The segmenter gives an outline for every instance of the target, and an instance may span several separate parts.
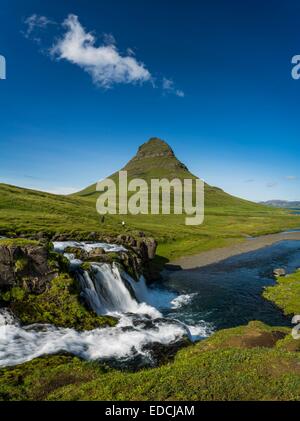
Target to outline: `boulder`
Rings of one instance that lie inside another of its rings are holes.
[[[88,252],[88,257],[89,259],[101,256],[105,254],[105,250],[103,248],[99,247],[95,248]]]
[[[279,269],[275,269],[273,272],[274,275],[280,277],[285,276],[286,274],[286,270],[282,268],[277,268]]]
[[[154,259],[155,255],[156,255],[157,243],[155,239],[151,238],[145,238],[144,241],[147,248],[147,251],[148,257],[150,260]]]
[[[88,257],[88,253],[83,249],[75,247],[67,247],[64,251],[64,253],[70,254],[74,255],[75,258],[83,261],[87,259]]]
[[[27,245],[23,246],[11,245],[0,246],[0,290],[7,290],[15,286],[22,286],[25,282],[27,287],[34,292],[38,292],[39,293],[45,290],[47,283],[51,281],[56,274],[49,266],[48,261],[48,252],[46,246],[34,245]]]

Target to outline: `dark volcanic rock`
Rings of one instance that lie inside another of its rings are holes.
[[[153,362],[153,366],[157,366],[168,363],[168,362],[172,361],[179,350],[190,345],[191,345],[191,341],[186,337],[182,338],[167,344],[163,344],[158,342],[149,343],[143,347],[143,351],[148,351],[150,354]]]
[[[106,252],[100,247],[89,252],[76,247],[67,247],[65,250],[66,253],[73,254],[76,259],[88,262],[97,262],[110,263],[115,260],[119,262],[123,263],[124,269],[137,280],[143,274],[148,281],[153,281],[158,279],[160,275],[151,263],[155,256],[156,252],[157,244],[156,240],[150,237],[146,237],[144,232],[137,233],[137,237],[128,234],[112,235],[104,235],[100,232],[82,233],[72,233],[71,237],[69,233],[57,233],[53,235],[41,232],[35,235],[31,235],[30,238],[42,242],[47,243],[47,241],[88,241],[92,242],[96,241],[111,244],[116,244],[124,246],[128,252],[124,253],[116,253]],[[14,275],[11,277],[14,279]]]
[[[22,285],[25,281],[27,287],[36,292],[41,292],[45,289],[46,285],[55,275],[48,265],[48,252],[46,247],[38,245],[14,246],[16,245],[4,245],[0,247],[0,289],[6,290],[18,285]]]

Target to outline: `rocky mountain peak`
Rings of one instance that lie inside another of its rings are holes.
[[[137,160],[145,158],[166,157],[173,157],[175,156],[173,151],[169,145],[163,140],[159,138],[155,137],[153,137],[139,147],[137,153],[133,159],[137,159]]]

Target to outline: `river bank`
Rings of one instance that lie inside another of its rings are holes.
[[[172,269],[180,268],[183,269],[191,269],[198,268],[221,262],[222,261],[234,256],[257,250],[277,243],[283,241],[287,241],[300,240],[300,231],[295,230],[275,234],[271,234],[257,237],[248,237],[245,241],[225,247],[217,248],[197,254],[189,256],[185,256],[174,260],[167,264],[165,268]]]

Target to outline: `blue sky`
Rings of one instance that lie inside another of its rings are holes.
[[[154,135],[166,140],[192,172],[232,194],[253,200],[283,199],[300,200],[299,132],[300,102],[300,81],[291,78],[291,58],[300,52],[300,2],[291,0],[262,2],[257,0],[241,2],[221,0],[199,1],[139,0],[60,1],[2,0],[0,7],[0,52],[7,60],[7,79],[0,82],[0,182],[61,193],[75,191],[121,168],[135,153],[138,146]],[[83,42],[78,42],[78,30],[82,30]],[[113,66],[110,60],[117,60],[117,65]]]

